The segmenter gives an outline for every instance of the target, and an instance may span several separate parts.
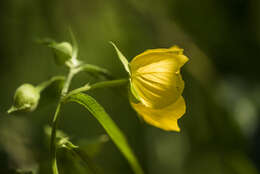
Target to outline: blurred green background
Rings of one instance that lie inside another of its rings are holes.
[[[0,174],[16,173],[15,169],[34,170],[41,174],[50,173],[50,160],[48,140],[44,132],[44,127],[49,124],[57,103],[42,104],[36,111],[25,116],[9,116],[4,112],[11,106],[13,94],[16,88],[24,82],[38,84],[54,75],[63,74],[67,70],[54,64],[52,52],[43,46],[36,44],[35,39],[50,37],[58,41],[70,40],[68,29],[71,26],[79,44],[79,56],[81,60],[107,68],[118,78],[127,76],[112,47],[107,41],[114,41],[129,60],[146,49],[165,47],[169,47],[176,44],[185,49],[185,53],[190,59],[181,72],[186,83],[184,94],[187,105],[187,113],[180,119],[179,123],[182,130],[180,133],[166,132],[141,122],[129,104],[127,99],[111,89],[99,89],[91,93],[103,106],[126,135],[130,143],[147,174],[257,174],[260,170],[260,122],[259,118],[260,94],[259,68],[260,34],[260,0],[202,0],[198,1],[184,0],[145,0],[141,1],[135,0],[62,0],[1,0],[0,5],[0,85]],[[132,172],[127,162],[112,142],[96,140],[106,133],[96,120],[80,106],[73,104],[67,104],[63,109],[59,127],[63,131],[70,136],[73,143],[82,147],[100,169],[101,173],[112,174],[131,174]],[[80,161],[73,162],[75,157],[65,150],[59,150],[58,155],[58,162],[61,174],[88,173]],[[93,78],[83,73],[76,77],[73,82],[72,88],[78,87],[88,82],[94,82]]]

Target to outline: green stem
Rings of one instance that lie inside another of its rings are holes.
[[[128,83],[129,79],[120,79],[116,80],[106,81],[96,83],[92,85],[89,85],[87,84],[82,87],[75,89],[68,93],[65,97],[66,98],[74,94],[91,90],[98,88],[113,87],[124,85]]]
[[[50,148],[51,152],[51,160],[52,170],[53,174],[59,174],[57,165],[56,154],[56,135],[57,123],[57,119],[60,111],[61,103],[58,103],[58,105],[55,112],[52,123],[51,140]]]
[[[39,92],[40,90],[40,92],[44,90],[45,89],[54,82],[56,81],[63,80],[66,78],[63,76],[55,76],[53,77],[52,78],[48,80],[43,82],[36,87]]]
[[[113,78],[112,77],[111,73],[106,69],[100,67],[95,65],[87,64],[82,64],[84,65],[80,65],[79,70],[80,71],[85,71],[91,73],[97,73],[102,75],[109,79]]]
[[[126,84],[128,81],[128,79],[122,79],[109,81],[101,82],[91,85],[93,86],[86,85],[80,88],[73,90],[68,94],[67,93],[69,89],[72,79],[74,75],[81,71],[94,72],[98,72],[104,75],[109,75],[108,71],[97,66],[86,64],[85,64],[78,67],[71,67],[68,75],[66,79],[61,93],[61,97],[56,109],[55,113],[53,117],[52,123],[51,140],[50,145],[51,153],[52,173],[55,174],[59,174],[58,169],[56,157],[56,133],[59,114],[62,102],[66,97],[71,95],[75,93],[82,92],[88,90],[97,88],[110,87],[118,86]],[[48,86],[54,81],[60,79],[60,77],[54,77],[48,81],[44,82],[37,87],[40,91],[44,89]]]
[[[77,71],[73,68],[71,68],[64,84],[61,95],[64,96],[65,96],[69,89],[70,84],[73,77],[78,71]]]
[[[65,82],[61,93],[61,97],[56,109],[52,122],[51,140],[50,145],[51,152],[51,156],[52,170],[53,174],[59,174],[58,169],[56,157],[56,134],[58,119],[59,114],[61,106],[61,104],[63,96],[65,96],[69,89],[70,84],[73,77],[78,71],[73,68],[71,68]]]

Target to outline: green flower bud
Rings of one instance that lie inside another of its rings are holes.
[[[71,44],[67,42],[63,42],[59,43],[51,44],[50,46],[53,50],[54,51],[54,55],[55,61],[57,65],[64,65],[66,62],[72,58],[72,49],[73,51]]]
[[[40,97],[40,92],[37,88],[30,84],[24,84],[17,88],[17,89],[14,96],[14,102],[12,107],[7,111],[9,114],[15,112],[21,112],[19,113],[27,112],[31,112],[35,110],[38,104]]]

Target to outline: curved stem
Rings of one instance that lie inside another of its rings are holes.
[[[92,85],[87,84],[82,87],[75,89],[68,93],[65,97],[66,98],[74,94],[77,94],[78,93],[87,91],[98,88],[113,87],[124,85],[128,83],[129,79],[119,79],[117,80],[105,81],[96,83]]]
[[[63,76],[55,76],[50,79],[41,83],[36,87],[39,92],[40,90],[40,92],[44,90],[45,89],[54,82],[59,80],[63,80],[66,78]]]

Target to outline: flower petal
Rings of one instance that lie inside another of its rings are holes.
[[[185,114],[186,108],[185,102],[183,97],[181,96],[176,102],[164,108],[160,109],[155,109],[146,107],[141,103],[137,103],[137,104],[130,101],[130,102],[132,106],[141,117],[148,123],[156,127],[169,131],[175,131],[179,132],[180,130],[177,120]]]
[[[183,49],[182,49],[177,46],[173,46],[168,49],[163,48],[157,49],[151,49],[144,52],[136,56],[131,62],[131,70],[134,71],[138,70],[141,67],[158,62],[165,59],[174,59],[174,64],[175,70],[177,70],[181,68],[189,59],[184,55],[183,54]]]
[[[181,77],[180,72],[180,68],[188,61],[187,57],[183,55],[183,49],[176,46],[174,46],[168,49],[155,49],[149,50],[137,56],[131,61],[130,65],[132,74],[131,79],[133,86],[140,97],[140,101],[147,107],[149,107],[157,109],[165,107],[170,104],[175,102],[181,95],[183,91],[184,87],[184,83]]]
[[[152,73],[150,74],[145,74],[132,79],[132,84],[139,96],[140,101],[147,107],[153,108],[157,109],[162,108],[170,104],[175,102],[181,95],[183,91],[184,87],[184,82],[182,79],[180,74],[172,73]]]

